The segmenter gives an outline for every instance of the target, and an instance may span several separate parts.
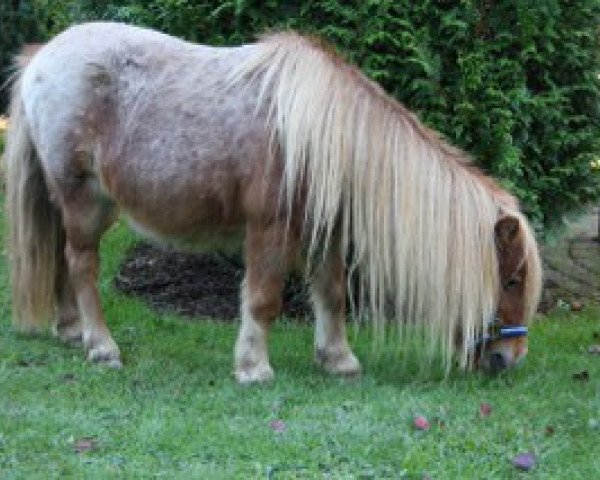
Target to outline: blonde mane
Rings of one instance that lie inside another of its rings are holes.
[[[263,39],[246,62],[238,66],[230,82],[239,85],[242,79],[259,82],[259,105],[268,109],[273,138],[283,156],[285,200],[289,211],[299,189],[306,188],[307,233],[309,257],[319,248],[329,245],[340,224],[344,255],[350,254],[349,269],[359,268],[366,292],[367,306],[364,310],[371,316],[378,338],[384,335],[389,310],[385,307],[393,298],[393,316],[400,331],[407,327],[428,337],[431,352],[441,350],[449,366],[458,338],[463,340],[458,356],[463,367],[469,364],[469,345],[484,332],[495,311],[499,293],[498,264],[495,246],[494,225],[501,211],[511,213],[519,218],[526,236],[528,255],[527,311],[533,315],[539,294],[540,272],[535,239],[512,197],[471,165],[466,155],[443,141],[356,69],[310,40],[294,34],[276,34]]]

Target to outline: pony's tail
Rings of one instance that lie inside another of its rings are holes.
[[[10,119],[5,159],[7,169],[6,174],[9,227],[9,251],[12,267],[13,321],[16,328],[23,331],[37,331],[47,327],[53,319],[56,302],[56,286],[57,272],[61,264],[59,255],[64,255],[64,232],[59,211],[51,202],[42,167],[30,134],[30,130],[21,99],[21,82],[19,78],[14,85],[11,101]]]

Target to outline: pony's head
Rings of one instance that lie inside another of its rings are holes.
[[[497,310],[490,322],[485,336],[477,343],[477,363],[486,370],[495,373],[517,364],[524,358],[528,351],[527,336],[527,324],[535,312],[539,300],[541,283],[541,270],[538,250],[532,233],[520,214],[502,212],[494,227],[498,265],[499,288]]]

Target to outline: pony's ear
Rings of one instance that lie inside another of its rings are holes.
[[[515,217],[510,215],[504,214],[499,219],[494,227],[496,239],[499,250],[503,250],[514,245],[519,236],[520,227],[519,220]]]
[[[521,230],[521,226],[518,218],[508,214],[502,214],[495,225],[495,234],[498,253],[500,276],[503,283],[510,280],[517,272],[522,267],[525,255],[525,240]]]

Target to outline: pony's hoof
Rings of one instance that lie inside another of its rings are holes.
[[[67,325],[61,325],[56,327],[55,334],[61,342],[74,347],[79,347],[83,345],[83,335],[81,327],[81,324],[77,322],[72,323]]]
[[[106,348],[102,346],[98,346],[89,350],[87,356],[88,360],[92,363],[101,364],[107,366],[111,368],[117,368],[117,369],[122,367],[119,350],[114,348]]]
[[[235,371],[235,376],[238,383],[245,385],[255,383],[263,383],[272,381],[274,377],[274,371],[268,363],[259,363],[252,366],[237,367]]]
[[[105,366],[111,368],[118,369],[122,368],[122,363],[120,359],[111,354],[96,354],[94,355],[88,355],[88,360],[93,363]]]
[[[322,351],[318,350],[315,356],[316,363],[320,365],[327,373],[334,375],[349,377],[356,377],[361,375],[361,367],[359,362],[352,352],[348,352],[341,354],[328,354]]]
[[[83,336],[80,330],[79,332],[60,332],[58,335],[59,340],[67,345],[74,347],[81,347],[83,344]]]

